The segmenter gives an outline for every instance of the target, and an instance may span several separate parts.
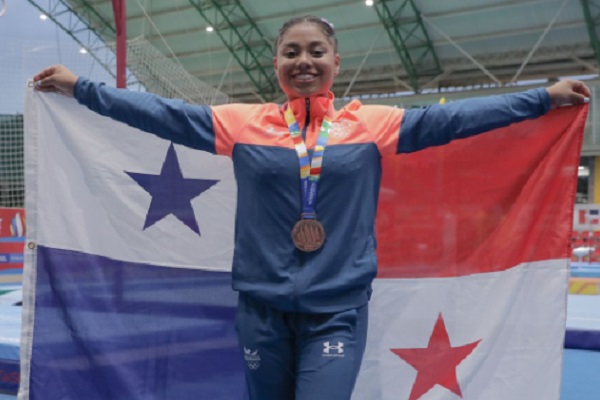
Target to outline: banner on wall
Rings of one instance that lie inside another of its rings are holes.
[[[23,262],[24,258],[23,253],[26,233],[25,230],[25,212],[23,208],[0,208],[0,286],[7,285],[21,284],[22,278]]]
[[[574,212],[573,217],[573,230],[578,231],[600,231],[600,204],[576,204]]]

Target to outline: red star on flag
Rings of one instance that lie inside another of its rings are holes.
[[[411,392],[409,400],[416,400],[426,393],[437,384],[441,385],[456,394],[462,398],[461,390],[456,375],[456,368],[477,346],[481,340],[461,346],[456,347],[452,347],[449,338],[443,319],[442,315],[440,312],[428,344],[427,348],[397,349],[389,349],[417,370],[417,376]]]

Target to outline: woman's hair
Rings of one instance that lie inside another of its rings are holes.
[[[281,39],[286,32],[292,27],[298,24],[303,23],[311,23],[317,25],[326,36],[330,42],[334,46],[334,50],[337,54],[338,50],[338,41],[335,32],[333,24],[326,20],[326,19],[311,15],[307,15],[299,17],[294,17],[285,22],[279,30],[279,33],[275,42],[275,53],[277,53],[277,48]]]

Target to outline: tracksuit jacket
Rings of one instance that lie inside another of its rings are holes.
[[[178,144],[232,158],[238,189],[234,254],[232,270],[233,288],[280,310],[294,312],[331,313],[359,307],[368,302],[377,269],[375,227],[375,219],[380,183],[382,157],[418,151],[427,147],[440,145],[544,114],[551,108],[547,90],[543,88],[517,93],[465,100],[415,109],[400,109],[387,106],[364,105],[355,100],[336,112],[333,106],[333,96],[295,99],[285,104],[232,104],[209,107],[189,104],[179,100],[166,99],[147,93],[117,89],[79,77],[75,89],[75,99],[94,111]],[[324,155],[316,207],[317,218],[323,225],[327,236],[322,248],[309,254],[297,250],[291,239],[291,231],[301,214],[301,190],[298,158],[283,115],[285,107],[291,107],[302,131],[309,153],[314,149],[323,117],[328,114],[334,121]]]

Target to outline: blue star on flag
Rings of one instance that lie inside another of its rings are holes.
[[[171,143],[161,170],[160,175],[146,174],[124,171],[146,191],[150,194],[152,198],[143,228],[144,230],[169,215],[173,215],[200,236],[200,232],[191,202],[195,198],[215,185],[219,180],[196,179],[184,178],[182,174],[173,144]]]

